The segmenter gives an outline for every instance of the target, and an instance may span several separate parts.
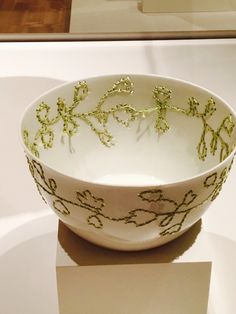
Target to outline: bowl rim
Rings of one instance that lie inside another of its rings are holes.
[[[72,86],[76,85],[80,81],[84,81],[110,78],[114,77],[114,79],[125,77],[141,77],[165,79],[175,82],[182,83],[201,90],[211,95],[213,98],[223,102],[224,106],[228,109],[233,116],[233,117],[236,122],[236,111],[229,104],[226,100],[214,92],[207,88],[187,80],[184,80],[177,77],[163,75],[143,73],[111,73],[113,74],[108,74],[91,76],[78,78],[77,80],[67,81],[52,88],[41,94],[28,104],[21,115],[19,131],[20,135],[20,141],[26,156],[26,153],[34,160],[55,173],[68,179],[85,184],[100,187],[106,187],[119,189],[123,188],[128,189],[137,189],[139,190],[143,188],[172,187],[178,184],[187,184],[193,181],[197,180],[201,178],[209,175],[213,172],[215,172],[226,164],[232,159],[236,156],[236,144],[232,151],[225,159],[209,169],[192,176],[182,179],[171,182],[166,183],[148,184],[134,184],[126,185],[111,183],[100,183],[82,179],[75,176],[66,174],[59,170],[49,165],[38,157],[32,154],[32,153],[27,147],[24,142],[22,132],[23,134],[23,122],[25,117],[27,113],[35,104],[35,103],[40,101],[46,96],[50,94],[55,91],[67,86]]]

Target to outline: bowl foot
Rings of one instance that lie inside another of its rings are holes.
[[[64,223],[70,230],[82,238],[96,245],[106,248],[114,250],[125,251],[139,251],[154,248],[165,244],[177,238],[189,230],[190,227],[183,230],[174,234],[157,237],[149,240],[141,241],[131,241],[105,234],[100,234],[98,235],[87,230],[81,229],[76,228],[65,223]]]

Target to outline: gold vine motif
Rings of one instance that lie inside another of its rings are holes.
[[[86,112],[78,112],[79,104],[89,95],[89,88],[85,81],[79,82],[74,88],[72,104],[67,104],[65,100],[59,97],[57,101],[57,114],[53,117],[50,116],[51,107],[47,104],[43,102],[36,108],[36,117],[40,125],[40,127],[31,142],[29,131],[25,129],[23,132],[23,136],[25,144],[32,153],[39,158],[39,142],[43,145],[44,149],[52,148],[55,136],[53,127],[57,122],[62,122],[62,133],[67,135],[70,143],[71,137],[77,133],[80,125],[79,121],[84,121],[98,137],[101,143],[108,147],[113,146],[113,136],[108,129],[108,122],[111,117],[118,123],[128,128],[131,123],[138,119],[142,119],[152,115],[156,116],[155,128],[157,132],[161,134],[166,132],[170,127],[167,120],[167,111],[173,111],[178,112],[190,117],[201,119],[203,128],[197,148],[198,155],[199,159],[204,161],[207,156],[209,148],[211,154],[214,156],[220,145],[220,161],[224,160],[227,156],[231,153],[232,149],[224,138],[223,133],[230,137],[232,134],[235,124],[231,114],[225,116],[217,129],[212,128],[208,121],[216,110],[216,104],[212,97],[209,99],[203,111],[199,110],[199,102],[193,97],[188,98],[188,108],[184,109],[171,104],[171,96],[172,92],[167,87],[161,86],[154,87],[153,93],[154,104],[149,108],[138,110],[133,105],[126,103],[112,105],[107,104],[108,99],[117,95],[131,95],[134,91],[132,82],[128,76],[119,80],[103,95],[95,106],[93,110]],[[210,136],[210,148],[207,147],[207,136]]]
[[[33,177],[39,192],[45,201],[42,193],[46,193],[51,196],[53,200],[52,205],[54,209],[59,215],[66,216],[71,215],[70,206],[88,211],[87,224],[102,230],[105,221],[116,222],[122,222],[126,224],[132,224],[136,227],[142,227],[155,222],[162,230],[160,234],[163,236],[169,234],[173,234],[180,231],[188,215],[193,211],[208,201],[213,201],[219,194],[226,180],[232,165],[233,159],[229,167],[225,167],[219,174],[215,172],[204,179],[203,185],[209,192],[208,196],[202,199],[192,189],[183,194],[182,201],[176,201],[168,197],[164,196],[162,189],[153,189],[140,192],[137,196],[146,204],[153,205],[153,209],[137,208],[128,211],[126,216],[120,217],[113,217],[106,215],[103,211],[106,201],[102,198],[94,196],[91,191],[87,190],[75,192],[75,201],[66,199],[57,193],[57,184],[55,180],[51,178],[46,178],[42,165],[38,162],[27,158],[29,168]]]

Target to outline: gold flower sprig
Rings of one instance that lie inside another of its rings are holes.
[[[134,114],[134,109],[129,105],[119,104],[107,110],[103,109],[104,106],[108,98],[120,94],[133,94],[133,85],[129,78],[122,78],[113,85],[112,88],[105,93],[100,99],[94,110],[86,112],[79,112],[78,108],[81,102],[88,96],[89,92],[88,86],[85,81],[79,82],[74,88],[73,103],[68,106],[65,100],[59,97],[57,101],[57,113],[55,117],[50,117],[51,107],[47,104],[43,102],[36,108],[36,117],[40,125],[39,129],[35,134],[32,144],[30,141],[28,129],[23,131],[23,136],[25,144],[34,155],[38,157],[39,155],[39,144],[41,143],[45,149],[52,148],[54,141],[54,134],[53,127],[56,123],[61,122],[63,123],[62,128],[62,133],[67,135],[70,138],[78,132],[79,124],[79,120],[85,122],[98,137],[102,143],[107,146],[111,146],[113,137],[107,129],[108,118],[112,115],[116,121],[128,127],[130,121],[134,119],[133,112]],[[125,121],[119,115],[120,112],[130,115]]]
[[[152,106],[139,110],[129,103],[120,103],[113,105],[109,103],[109,99],[118,95],[130,96],[134,93],[133,84],[129,77],[119,79],[110,89],[104,93],[92,110],[85,112],[78,111],[81,102],[85,100],[89,94],[89,88],[85,81],[79,82],[74,88],[73,100],[71,104],[67,104],[66,100],[59,97],[57,101],[57,111],[56,115],[51,117],[51,107],[47,104],[43,102],[36,108],[36,117],[40,126],[31,143],[28,129],[24,131],[24,142],[29,149],[35,156],[39,157],[39,145],[42,145],[45,150],[53,147],[55,133],[53,127],[56,123],[62,122],[62,133],[67,135],[70,143],[71,137],[78,133],[81,121],[88,125],[92,131],[96,134],[102,144],[108,147],[112,146],[114,137],[110,132],[108,128],[109,119],[112,118],[118,123],[125,127],[129,127],[131,123],[138,119],[143,119],[151,115],[155,115],[155,130],[160,134],[167,132],[170,127],[167,120],[167,115],[168,111],[175,111],[183,114],[189,117],[193,117],[201,120],[203,128],[197,148],[198,158],[204,161],[209,151],[214,156],[220,145],[220,161],[224,160],[230,153],[232,149],[224,138],[223,133],[225,133],[229,138],[232,134],[235,124],[231,114],[225,117],[217,129],[213,129],[209,123],[209,120],[216,110],[216,105],[214,99],[210,98],[202,111],[199,110],[200,103],[194,97],[190,97],[188,101],[188,105],[187,109],[176,106],[171,103],[171,98],[172,92],[166,86],[156,86],[152,92],[154,101]],[[210,150],[208,147],[206,138],[209,134],[211,138],[210,142]]]
[[[164,236],[174,234],[181,231],[188,216],[194,211],[201,210],[201,206],[208,202],[213,201],[219,194],[230,172],[233,163],[233,159],[228,167],[227,166],[219,172],[215,172],[207,176],[201,184],[202,184],[206,192],[203,197],[193,190],[188,189],[178,196],[179,199],[174,199],[167,195],[165,191],[159,188],[150,189],[142,191],[136,195],[142,202],[138,208],[132,208],[123,215],[119,216],[115,216],[108,214],[106,206],[106,200],[98,195],[94,195],[89,189],[77,191],[75,191],[73,199],[68,199],[60,194],[57,182],[54,178],[47,177],[43,167],[38,161],[27,158],[30,172],[36,184],[38,191],[45,202],[49,195],[52,207],[61,217],[69,216],[73,217],[74,213],[83,210],[87,211],[87,224],[97,229],[103,229],[104,225],[108,222],[120,223],[133,225],[134,227],[141,228],[153,223],[160,229],[160,235]]]
[[[216,110],[216,105],[214,99],[210,98],[205,106],[204,110],[201,113],[198,109],[200,105],[198,101],[194,97],[190,97],[188,103],[188,108],[184,109],[173,105],[168,102],[171,98],[171,91],[165,87],[156,87],[153,92],[153,96],[156,102],[156,110],[157,116],[156,123],[155,127],[159,133],[163,133],[167,131],[170,127],[166,119],[166,114],[168,110],[176,111],[185,114],[186,116],[198,118],[202,121],[203,128],[197,148],[199,159],[204,161],[207,156],[208,151],[206,138],[207,134],[211,134],[210,147],[210,151],[212,155],[215,155],[219,144],[220,146],[220,161],[222,161],[229,155],[232,150],[229,145],[224,139],[221,133],[225,132],[229,138],[232,134],[235,124],[231,114],[225,117],[219,127],[215,131],[208,122],[209,118],[213,115]]]

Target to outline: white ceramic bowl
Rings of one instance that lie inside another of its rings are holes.
[[[235,113],[224,101],[207,90],[192,84],[175,79],[151,75],[132,75],[122,75],[102,76],[65,84],[48,92],[33,102],[25,112],[21,127],[23,143],[30,170],[39,191],[43,198],[68,227],[83,238],[102,246],[122,250],[141,250],[161,245],[179,236],[198,220],[219,193],[232,165],[236,141]]]

